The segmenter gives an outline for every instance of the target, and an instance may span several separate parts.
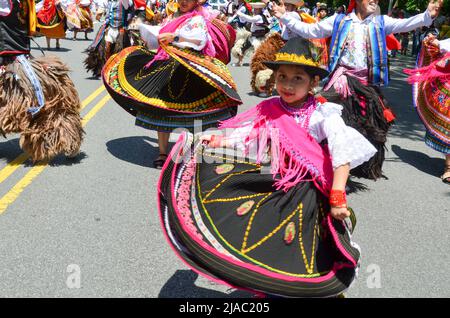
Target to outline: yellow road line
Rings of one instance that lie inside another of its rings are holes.
[[[90,110],[82,120],[82,126],[84,127],[96,114],[100,109],[104,107],[104,106],[110,99],[111,98],[110,95],[106,95]]]
[[[0,184],[16,171],[28,158],[29,160],[29,155],[25,153],[22,153],[12,161],[5,166],[1,171],[0,169]],[[105,87],[102,85],[85,99],[82,101],[82,105],[80,111],[83,109],[90,103],[101,93],[105,90]]]
[[[11,162],[7,164],[7,166],[3,168],[0,172],[0,183],[1,183],[5,180],[18,168],[22,165],[22,163],[26,161],[29,157],[29,155],[25,153],[23,153],[17,157]]]
[[[13,203],[22,192],[33,180],[35,178],[47,167],[48,161],[43,161],[34,166],[22,179],[5,195],[0,199],[0,214],[2,214],[8,207],[11,203]]]
[[[102,85],[95,91],[84,100],[82,101],[81,110],[82,110],[89,104],[101,93],[105,90],[105,86],[103,85]]]
[[[48,161],[41,161],[34,166],[13,188],[0,199],[0,215],[16,200],[23,191],[48,165]],[[83,127],[90,121],[101,108],[105,106],[110,99],[109,94],[100,100],[85,116],[82,121]]]

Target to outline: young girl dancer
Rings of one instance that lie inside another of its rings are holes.
[[[409,70],[405,71],[411,75],[409,80],[413,85],[413,100],[420,118],[426,127],[426,132],[425,141],[428,146],[441,153],[445,156],[445,165],[444,172],[441,178],[444,183],[450,184],[450,78],[450,39],[438,41],[434,35],[429,35],[423,42],[422,50],[419,56],[417,65],[419,69]]]
[[[360,256],[359,248],[351,241],[350,224],[345,218],[351,216],[346,199],[345,188],[350,169],[368,160],[376,153],[376,149],[356,130],[345,125],[341,117],[342,106],[317,99],[309,92],[329,73],[320,67],[312,53],[309,41],[297,38],[288,41],[276,56],[275,60],[267,63],[276,73],[276,88],[280,95],[266,100],[255,107],[224,122],[221,128],[237,128],[229,135],[204,135],[194,144],[190,135],[182,135],[163,169],[159,184],[159,206],[162,225],[169,242],[181,259],[195,271],[213,280],[251,291],[291,297],[329,297],[337,295],[347,289],[355,278]],[[224,154],[218,156],[215,147],[237,148],[255,154],[255,159],[236,159]],[[271,173],[264,173],[269,167]]]
[[[137,46],[128,48],[110,59],[103,70],[103,80],[110,94],[119,105],[136,117],[136,125],[158,131],[159,156],[154,160],[154,167],[161,168],[167,158],[169,134],[178,127],[190,130],[217,127],[218,121],[228,119],[235,115],[241,100],[236,91],[236,86],[225,64],[229,61],[229,53],[234,37],[233,30],[229,28],[221,21],[211,18],[207,9],[202,8],[197,0],[178,0],[179,10],[174,19],[161,28],[140,25],[141,34],[147,43],[147,48]]]

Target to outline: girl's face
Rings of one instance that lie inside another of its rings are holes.
[[[276,72],[275,78],[276,80],[276,89],[280,96],[288,105],[295,106],[302,102],[306,100],[309,92],[318,84],[319,78],[312,78],[309,74],[305,72],[304,68],[300,66],[290,65],[281,65]]]
[[[319,13],[318,13],[321,19],[325,18],[327,15],[327,11],[325,10],[320,10]]]
[[[182,13],[186,13],[192,11],[198,4],[198,0],[178,0],[179,8],[181,12]]]

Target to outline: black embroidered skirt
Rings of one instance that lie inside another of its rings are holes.
[[[103,79],[108,91],[116,102],[127,111],[136,117],[136,124],[145,128],[168,132],[180,127],[193,131],[195,126],[204,129],[211,127],[217,127],[218,121],[229,119],[237,113],[237,105],[241,104],[241,100],[238,94],[233,80],[226,66],[217,59],[206,57],[191,50],[183,50],[170,46],[167,50],[170,59],[154,61],[148,68],[147,63],[153,60],[155,53],[143,47],[131,47],[112,57],[108,62],[103,71]]]
[[[286,192],[274,189],[272,175],[261,173],[261,166],[246,160],[232,159],[203,150],[200,146],[193,146],[190,138],[186,133],[180,139],[172,151],[171,160],[167,160],[159,181],[159,208],[162,225],[169,243],[180,258],[195,271],[213,280],[246,290],[290,297],[333,297],[347,289],[355,278],[360,256],[358,246],[352,242],[347,224],[331,217],[327,200],[314,186],[312,182],[305,182],[297,185]]]

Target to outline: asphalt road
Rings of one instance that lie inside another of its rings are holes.
[[[71,75],[81,98],[87,104],[81,113],[86,119],[86,134],[81,154],[75,161],[59,157],[46,166],[34,166],[28,161],[16,164],[17,158],[21,153],[17,136],[10,135],[0,142],[0,297],[246,297],[251,295],[211,283],[190,271],[177,258],[164,240],[156,210],[156,187],[159,171],[152,168],[152,161],[158,151],[154,132],[135,127],[133,118],[106,97],[100,80],[90,78],[82,66],[83,51],[91,41],[63,40],[61,51],[45,51],[45,54],[55,54],[63,58],[73,70]],[[444,163],[443,157],[423,143],[424,130],[411,104],[411,89],[405,81],[401,68],[413,66],[411,58],[401,56],[392,62],[392,82],[385,92],[397,115],[397,123],[390,133],[384,170],[389,179],[376,181],[356,180],[367,186],[367,190],[351,194],[349,201],[359,217],[354,239],[361,247],[363,257],[358,279],[347,293],[347,297],[450,297],[449,269],[450,187],[443,184],[439,179]],[[250,68],[230,68],[244,103],[243,110],[262,100],[249,94]],[[40,37],[37,41],[43,47],[46,40]],[[34,49],[33,54],[40,55],[39,51]]]

